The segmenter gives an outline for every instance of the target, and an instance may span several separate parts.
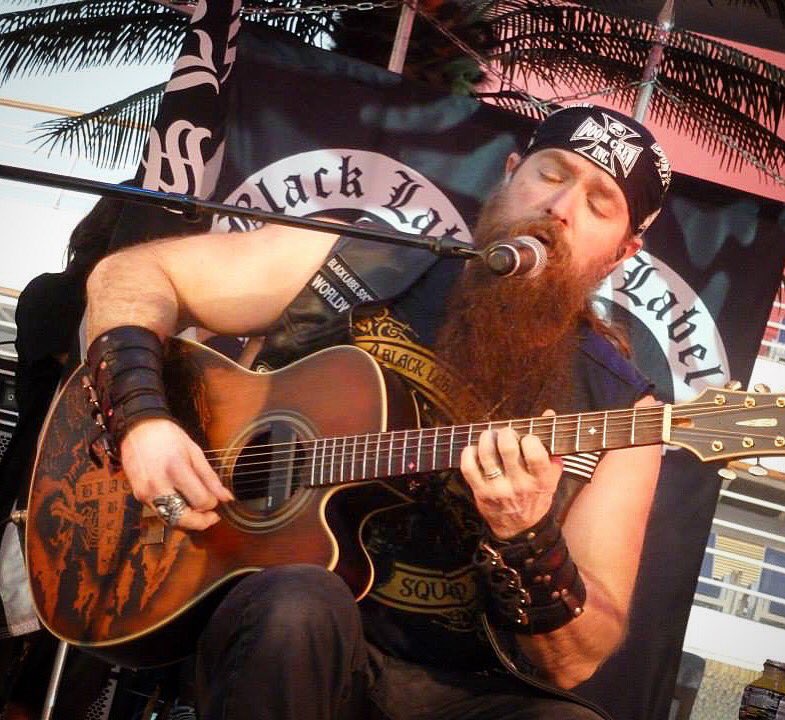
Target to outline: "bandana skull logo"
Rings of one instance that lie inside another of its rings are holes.
[[[619,168],[625,178],[629,176],[643,149],[629,142],[632,138],[640,138],[640,134],[603,112],[604,126],[599,123],[591,116],[585,118],[570,138],[572,150],[598,165],[616,179]]]

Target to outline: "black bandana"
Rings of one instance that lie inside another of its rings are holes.
[[[525,156],[546,148],[558,148],[573,152],[596,164],[612,177],[623,192],[629,209],[630,225],[637,234],[642,233],[656,217],[661,208],[663,197],[670,183],[671,167],[667,157],[651,133],[637,121],[615,110],[593,106],[571,106],[551,114],[536,130],[525,152]]]

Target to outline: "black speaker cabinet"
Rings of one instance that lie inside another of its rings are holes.
[[[16,391],[15,378],[16,362],[10,358],[0,356],[0,460],[9,444],[12,433],[17,424],[18,416],[18,411],[16,399]]]

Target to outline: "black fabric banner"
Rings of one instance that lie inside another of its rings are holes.
[[[220,95],[212,95],[208,122],[216,124],[215,132],[187,119],[194,108],[182,86],[173,88],[155,128],[158,139],[147,148],[144,187],[209,194],[213,200],[296,215],[324,214],[347,219],[368,218],[402,231],[451,236],[467,240],[482,198],[501,176],[505,156],[526,143],[532,124],[515,115],[466,98],[438,95],[386,71],[327,52],[306,48],[284,34],[245,27],[239,36],[236,63],[230,26],[237,18],[228,10],[216,22],[216,47],[229,48],[220,69],[208,75],[219,78]],[[676,175],[664,211],[647,233],[646,251],[625,263],[601,290],[606,308],[629,327],[639,365],[656,381],[661,400],[687,401],[707,385],[721,386],[731,378],[747,382],[782,270],[785,248],[785,213],[778,203]],[[607,709],[615,717],[630,720],[667,719],[689,609],[719,487],[715,465],[703,465],[685,451],[668,450],[652,513],[628,636],[622,647],[579,692]],[[184,230],[148,211],[128,216],[117,244]],[[221,170],[201,184],[189,171],[186,185],[176,186],[173,167],[208,168],[211,172]],[[426,262],[421,255],[385,249],[391,268]],[[245,223],[218,217],[215,229],[243,229]],[[207,14],[198,12],[193,32],[206,33]],[[226,137],[226,146],[216,151],[215,137]]]
[[[682,175],[675,175],[663,212],[647,233],[645,251],[624,263],[604,289],[605,298],[612,298],[613,317],[627,325],[633,342],[636,362],[656,383],[658,397],[667,402],[687,402],[708,386],[721,387],[731,379],[748,382],[785,262],[785,207],[780,203]],[[717,471],[724,463],[702,463],[686,450],[666,450],[647,533],[627,638],[622,647],[578,692],[608,708],[614,717],[638,720],[668,718],[686,624],[720,486]]]

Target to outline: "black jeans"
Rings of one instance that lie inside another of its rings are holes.
[[[243,579],[223,600],[200,639],[196,677],[199,720],[416,720],[539,720],[546,717],[562,720],[597,720],[598,716],[580,705],[544,696],[511,676],[445,671],[414,665],[386,656],[364,640],[358,606],[342,579],[317,566],[297,565],[270,569]]]

